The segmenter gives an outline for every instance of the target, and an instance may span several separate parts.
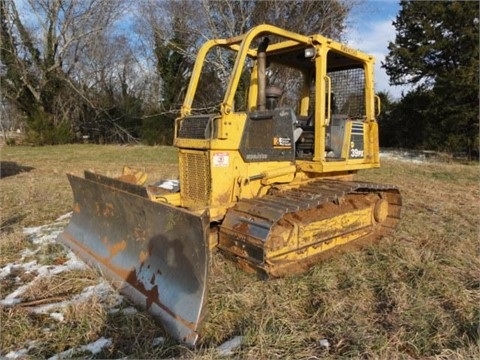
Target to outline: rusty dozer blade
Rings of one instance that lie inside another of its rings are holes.
[[[121,185],[114,185],[118,180],[104,181],[91,175],[86,179],[68,174],[74,197],[73,218],[58,239],[69,247],[86,262],[99,269],[108,280],[122,293],[136,304],[145,309],[156,319],[160,321],[167,332],[177,340],[190,346],[194,346],[198,338],[198,329],[204,316],[203,309],[206,301],[208,266],[208,221],[205,215],[199,216],[183,209],[168,205],[154,202],[136,193],[129,192]]]

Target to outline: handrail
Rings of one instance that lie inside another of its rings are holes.
[[[380,115],[381,111],[381,99],[378,95],[374,95],[375,99],[377,103],[377,110],[375,114],[376,118],[377,117]]]
[[[233,105],[233,100],[235,95],[233,89],[237,88],[239,80],[241,76],[241,71],[247,55],[252,57],[256,56],[256,51],[249,48],[254,39],[263,34],[268,35],[276,35],[295,42],[309,44],[313,43],[311,37],[299,34],[268,24],[263,24],[253,28],[244,34],[230,38],[209,40],[203,44],[198,52],[190,81],[181,110],[181,116],[184,117],[190,114],[194,96],[198,85],[201,73],[207,54],[213,47],[218,46],[229,48],[237,52],[235,64],[233,68],[228,86],[220,109],[223,114],[227,114],[231,112]]]
[[[191,114],[191,108],[200,77],[201,72],[204,64],[207,53],[215,46],[228,44],[226,40],[218,39],[210,40],[204,43],[199,49],[190,80],[181,110],[181,118]]]
[[[331,79],[329,76],[325,75],[324,80],[325,78],[327,87],[326,92],[328,99],[327,114],[325,120],[325,126],[327,126],[330,124],[331,112]]]
[[[247,53],[249,52],[252,41],[259,36],[263,34],[268,35],[276,35],[284,38],[290,40],[298,41],[299,43],[312,44],[312,38],[308,36],[302,35],[268,24],[263,24],[253,28],[244,35],[232,72],[232,75],[229,82],[221,108],[221,112],[224,114],[229,114],[232,110],[235,93],[234,94],[234,89],[236,89],[241,76],[241,70],[245,61]]]

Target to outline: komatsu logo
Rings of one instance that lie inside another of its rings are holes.
[[[268,158],[268,155],[266,154],[259,153],[255,154],[247,154],[246,157],[247,160],[264,160]]]

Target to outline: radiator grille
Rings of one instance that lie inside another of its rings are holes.
[[[209,160],[208,153],[199,151],[197,152],[190,151],[188,152],[180,152],[180,166],[181,194],[184,206],[192,208],[196,208],[208,205],[211,192],[211,185]]]

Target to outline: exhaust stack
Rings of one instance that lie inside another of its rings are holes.
[[[257,53],[258,87],[257,110],[262,111],[266,110],[266,62],[267,64],[266,57],[266,52],[269,42],[269,38],[265,37],[260,44],[257,50]]]

